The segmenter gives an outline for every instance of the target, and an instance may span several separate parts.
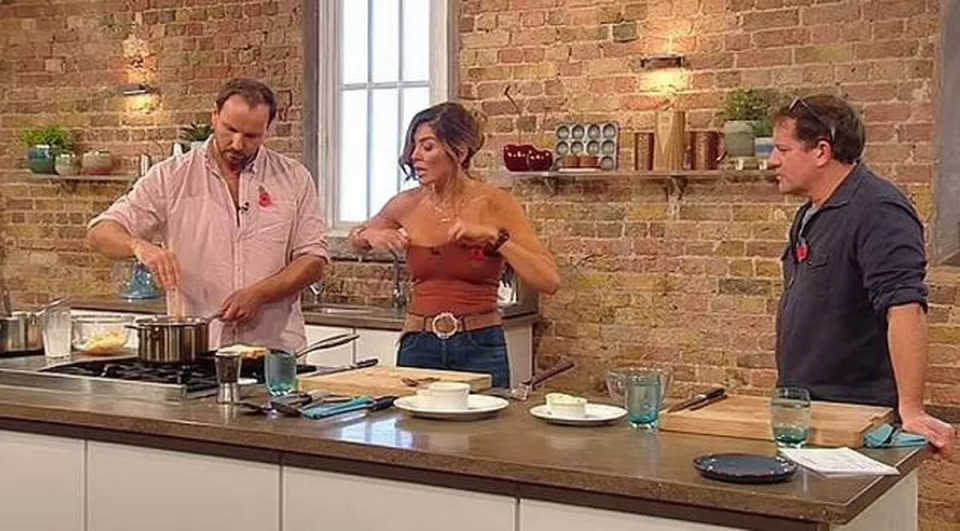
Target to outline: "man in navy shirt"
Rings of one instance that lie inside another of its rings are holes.
[[[891,183],[873,174],[861,160],[865,139],[864,126],[857,112],[839,97],[824,95],[796,99],[775,115],[774,150],[770,161],[777,174],[780,192],[806,198],[791,227],[789,244],[783,255],[784,287],[777,318],[777,345],[778,385],[807,388],[814,399],[896,407],[905,431],[919,434],[947,455],[952,449],[956,435],[953,427],[926,413],[922,404],[927,360],[925,261],[922,223],[907,198]]]

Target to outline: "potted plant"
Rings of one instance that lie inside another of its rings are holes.
[[[44,127],[28,129],[22,132],[21,139],[28,147],[27,156],[28,166],[32,172],[40,174],[55,174],[55,161],[58,154],[73,151],[74,141],[71,133],[63,127],[57,126]]]
[[[181,132],[180,136],[181,140],[188,142],[191,150],[198,148],[206,141],[213,132],[212,127],[208,124],[193,123],[188,126],[181,128]]]
[[[725,121],[723,128],[727,156],[738,158],[747,157],[753,157],[755,153],[754,141],[755,137],[754,129],[758,123],[768,119],[772,100],[770,92],[756,89],[737,89],[727,95],[723,110],[723,117]]]

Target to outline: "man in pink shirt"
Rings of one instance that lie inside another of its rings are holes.
[[[112,259],[137,258],[153,272],[167,292],[167,303],[182,305],[183,315],[208,316],[219,313],[222,317],[211,324],[211,350],[225,344],[241,343],[293,350],[305,345],[305,332],[298,294],[307,286],[321,279],[329,259],[319,198],[311,176],[302,164],[262,146],[277,112],[276,98],[270,88],[255,80],[235,79],[222,86],[212,116],[213,135],[204,145],[179,158],[170,158],[154,166],[129,192],[89,223],[88,240],[94,248]]]

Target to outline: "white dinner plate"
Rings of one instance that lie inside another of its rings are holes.
[[[440,420],[475,420],[493,416],[509,405],[508,401],[502,398],[486,395],[470,394],[468,398],[468,408],[459,410],[449,409],[436,409],[426,408],[421,405],[421,398],[415,395],[400,397],[394,402],[394,406],[416,417]]]
[[[529,411],[532,415],[549,423],[573,426],[596,426],[611,423],[620,419],[627,415],[627,411],[623,408],[609,405],[589,403],[586,406],[586,417],[577,417],[563,416],[552,413],[548,406],[544,404],[533,407]]]

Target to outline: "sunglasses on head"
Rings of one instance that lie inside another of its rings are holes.
[[[831,146],[835,144],[835,127],[823,119],[803,98],[798,96],[794,98],[788,109],[790,112],[794,112],[797,106],[801,106],[828,131],[829,135],[825,140],[828,140]]]

